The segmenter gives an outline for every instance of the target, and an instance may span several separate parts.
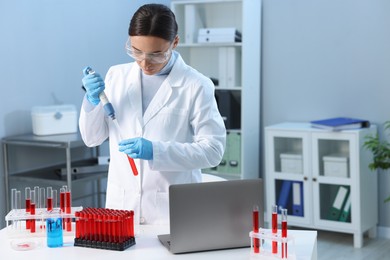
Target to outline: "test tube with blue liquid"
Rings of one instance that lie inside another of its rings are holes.
[[[60,247],[63,246],[63,236],[62,217],[60,216],[60,212],[58,209],[58,215],[54,217],[48,218],[46,220],[46,224],[47,242],[47,246],[52,248],[56,247]]]

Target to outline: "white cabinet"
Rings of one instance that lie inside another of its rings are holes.
[[[375,237],[378,217],[377,173],[371,171],[368,166],[372,158],[371,153],[362,147],[367,135],[375,134],[377,130],[375,126],[368,128],[335,132],[313,128],[307,123],[284,123],[265,127],[266,181],[266,187],[267,209],[271,210],[271,205],[275,204],[288,209],[288,219],[289,225],[354,234],[354,247],[363,247],[363,233],[368,232],[370,237]]]
[[[222,116],[223,116],[228,133],[227,138],[227,147],[224,157],[220,165],[212,169],[203,169],[203,172],[219,175],[228,179],[259,178],[260,126],[260,87],[261,1],[241,0],[172,0],[171,5],[172,10],[175,14],[178,24],[180,41],[177,49],[187,64],[191,66],[213,80],[215,84],[215,95]]]

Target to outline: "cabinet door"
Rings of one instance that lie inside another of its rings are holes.
[[[267,193],[268,203],[267,208],[270,212],[272,205],[276,204],[280,208],[287,208],[289,217],[289,223],[304,224],[309,224],[312,218],[310,209],[311,201],[311,187],[308,181],[310,174],[310,155],[309,151],[310,145],[309,133],[304,132],[277,130],[266,129],[266,171]]]
[[[357,194],[356,190],[357,186],[355,183],[359,173],[358,164],[358,141],[354,130],[349,132],[316,132],[312,134],[313,168],[313,190],[314,220],[316,227],[331,228],[339,227],[341,229],[351,229],[353,219],[351,216],[351,207]]]

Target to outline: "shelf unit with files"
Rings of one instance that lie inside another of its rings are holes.
[[[362,147],[366,136],[377,133],[376,126],[352,130],[336,131],[322,130],[311,127],[310,123],[282,123],[276,125],[272,125],[265,128],[266,184],[267,210],[271,210],[272,205],[277,204],[288,209],[289,225],[348,233],[353,234],[355,247],[363,247],[363,234],[367,232],[370,237],[375,237],[378,218],[377,174],[371,171],[368,166],[372,157],[369,151]]]
[[[234,140],[227,140],[227,150],[220,165],[212,169],[203,169],[202,171],[230,179],[258,178],[260,170],[260,106],[260,102],[261,20],[262,1],[240,0],[171,0],[171,8],[175,14],[179,29],[180,42],[177,49],[185,62],[212,80],[215,86],[215,94],[219,109],[228,132]],[[226,156],[235,156],[240,155],[239,159],[226,160]],[[208,41],[202,38],[206,32]],[[236,144],[237,138],[241,143]]]

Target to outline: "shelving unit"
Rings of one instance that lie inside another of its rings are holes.
[[[214,174],[229,179],[259,178],[260,128],[260,90],[261,10],[261,1],[239,0],[172,0],[171,6],[178,22],[180,42],[177,49],[187,64],[214,80],[216,86],[215,93],[217,101],[221,114],[224,118],[227,131],[227,147],[224,158],[219,166],[211,169],[203,169],[203,172]],[[237,42],[233,41],[219,42],[198,42],[198,33],[201,28],[235,28],[242,36],[242,40]]]
[[[5,191],[7,207],[7,211],[10,211],[10,187],[15,187],[19,185],[26,187],[40,186],[44,187],[51,186],[55,189],[59,189],[61,186],[66,185],[72,190],[72,200],[77,199],[77,192],[72,187],[79,185],[78,190],[84,190],[86,183],[95,183],[97,193],[92,195],[97,196],[97,204],[101,207],[101,201],[100,197],[103,193],[100,189],[100,181],[107,176],[107,169],[98,166],[96,171],[76,176],[73,171],[77,167],[96,165],[99,152],[98,147],[94,148],[87,148],[83,142],[79,133],[71,134],[40,136],[31,134],[12,136],[2,138],[3,157],[5,184]],[[23,165],[23,157],[30,154],[29,161],[34,161],[35,166],[27,165]],[[63,154],[62,159],[58,160],[54,159],[56,150],[63,150]],[[31,153],[42,152],[43,156],[34,156],[36,160],[31,158]],[[66,175],[55,173],[62,169],[66,170]],[[49,160],[46,156],[53,156],[53,161]],[[75,154],[82,154],[79,159]],[[76,149],[85,149],[81,152]],[[12,149],[22,148],[16,151]],[[30,149],[29,152],[25,152],[26,149]]]
[[[360,129],[335,132],[313,128],[307,123],[284,123],[265,127],[266,180],[267,209],[271,209],[271,205],[275,204],[288,209],[289,217],[289,225],[348,233],[354,234],[354,246],[358,248],[363,246],[363,236],[366,231],[370,237],[375,237],[378,218],[377,174],[371,172],[368,166],[372,157],[369,151],[362,147],[366,136],[377,133],[376,126]]]

